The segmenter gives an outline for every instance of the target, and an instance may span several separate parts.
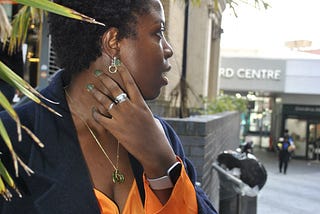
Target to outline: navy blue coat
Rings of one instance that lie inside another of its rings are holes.
[[[64,117],[58,117],[41,106],[31,102],[25,104],[20,106],[16,109],[23,124],[32,130],[41,140],[45,144],[45,148],[39,148],[27,134],[23,132],[23,138],[22,142],[17,142],[15,122],[10,118],[6,112],[1,112],[0,117],[5,125],[12,139],[16,152],[28,166],[36,172],[30,177],[19,166],[19,178],[15,179],[18,186],[23,194],[23,198],[18,198],[16,194],[11,202],[6,202],[0,199],[0,209],[2,214],[55,214],[72,214],[100,214],[99,207],[94,192],[88,169],[81,151],[77,136],[76,130],[65,98],[63,87],[68,84],[63,80],[62,70],[54,77],[49,86],[41,92],[45,97],[60,103],[60,105],[48,104]],[[163,120],[159,118],[162,125],[175,153],[183,160],[190,178],[194,185],[197,177],[194,167],[185,156],[182,146],[178,137],[172,128]],[[199,187],[195,186],[196,189],[199,213],[212,214],[217,213],[204,193]],[[130,156],[131,165],[138,185],[141,198],[144,202],[144,190],[142,180],[143,169],[140,163],[132,156]],[[0,137],[0,151],[3,152],[1,158],[8,168],[12,175],[14,175],[12,160],[7,148]]]

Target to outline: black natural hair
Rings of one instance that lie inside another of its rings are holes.
[[[59,66],[67,70],[70,75],[80,72],[89,67],[91,62],[101,56],[101,40],[102,36],[107,29],[111,27],[115,27],[119,29],[118,39],[132,37],[136,36],[135,26],[139,15],[143,15],[150,11],[152,0],[53,0],[55,2],[75,10],[95,19],[100,22],[104,23],[106,27],[68,18],[53,14],[49,14],[49,22],[52,48],[55,52],[57,57],[55,62]]]

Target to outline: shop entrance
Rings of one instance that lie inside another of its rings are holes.
[[[315,159],[319,160],[320,144],[320,121],[309,121],[308,123],[308,127],[307,148],[307,152],[306,156],[308,160],[312,160]]]
[[[295,154],[296,157],[302,157],[309,160],[313,160],[319,158],[320,148],[320,106],[306,105],[294,105],[284,104],[283,107],[283,121],[284,121],[282,130],[287,129],[289,130],[289,134],[293,137],[296,147]]]
[[[307,141],[308,143],[307,137],[307,133],[308,121],[304,119],[291,118],[287,118],[285,121],[285,129],[288,129],[289,133],[289,135],[293,138],[296,149],[294,153],[295,156],[298,157],[304,157],[306,156],[307,148]]]
[[[317,158],[317,155],[320,151],[320,121],[310,120],[291,118],[287,118],[285,121],[285,129],[289,129],[289,133],[292,137],[296,146],[296,151],[295,149],[294,155],[297,157],[305,157],[309,160],[313,160]]]

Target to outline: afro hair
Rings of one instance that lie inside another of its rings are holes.
[[[82,21],[76,20],[53,14],[49,14],[49,32],[51,36],[51,45],[56,54],[56,59],[55,63],[60,67],[68,71],[69,75],[77,73],[87,69],[92,61],[101,56],[101,40],[102,36],[106,30],[112,27],[115,27],[119,29],[118,39],[133,37],[136,35],[135,28],[138,16],[146,14],[150,11],[152,0],[84,0],[53,0],[57,3],[73,9],[105,24],[105,26],[92,24]]]

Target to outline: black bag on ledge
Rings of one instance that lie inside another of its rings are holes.
[[[267,172],[261,162],[259,162],[255,156],[251,154],[246,154],[237,152],[235,151],[229,150],[224,152],[219,155],[217,160],[219,164],[222,168],[226,168],[229,170],[236,168],[240,169],[240,178],[241,180],[252,188],[256,186],[258,186],[258,187],[260,191],[265,184],[267,179]]]

